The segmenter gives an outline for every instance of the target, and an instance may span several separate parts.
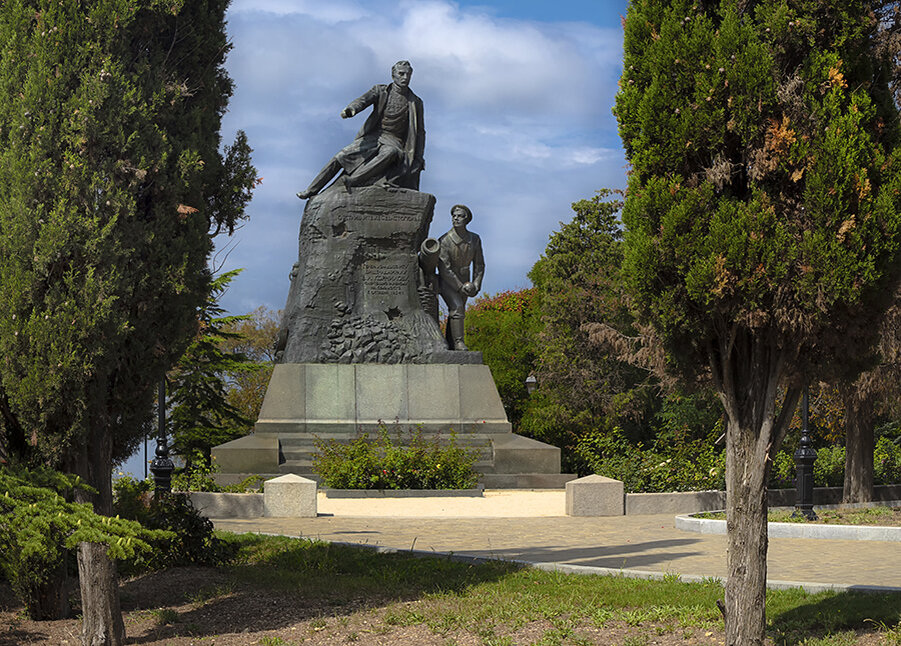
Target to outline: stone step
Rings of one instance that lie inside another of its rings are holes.
[[[563,489],[567,482],[579,478],[576,474],[531,473],[523,474],[501,474],[481,473],[477,481],[487,489]]]
[[[349,443],[358,438],[358,435],[351,436],[343,433],[325,433],[319,434],[305,433],[299,434],[280,434],[278,438],[281,448],[296,447],[313,447],[322,442],[338,441],[344,443]],[[461,434],[454,435],[457,445],[474,446],[489,446],[497,434],[470,433]],[[392,443],[403,445],[409,444],[407,440],[410,436],[403,434],[399,436],[393,434],[389,435]],[[450,439],[451,434],[428,434],[424,433],[421,437],[428,442],[433,440],[436,436],[443,440]],[[377,436],[369,434],[370,440],[376,440]]]
[[[312,461],[313,457],[319,453],[315,448],[307,449],[294,448],[292,449],[281,449],[281,457],[286,461],[292,460],[299,461]],[[493,453],[490,447],[463,447],[474,449],[477,453],[477,460],[489,464],[493,464]]]

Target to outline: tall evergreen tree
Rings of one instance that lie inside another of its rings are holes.
[[[171,449],[185,460],[185,467],[188,471],[195,466],[209,467],[211,463],[211,448],[246,434],[251,428],[254,422],[229,400],[229,381],[236,375],[250,374],[262,369],[264,365],[250,360],[241,350],[229,351],[226,345],[241,342],[240,334],[233,331],[238,323],[249,319],[250,315],[226,316],[218,301],[232,280],[242,270],[233,270],[217,276],[210,285],[210,294],[198,314],[198,329],[195,337],[169,375],[171,412],[170,417],[173,442]],[[199,457],[202,464],[194,465]]]
[[[540,384],[538,401],[547,405],[531,407],[524,423],[527,427],[555,429],[560,435],[553,443],[571,448],[580,434],[590,430],[607,432],[618,425],[635,441],[650,439],[651,418],[659,404],[659,385],[650,372],[621,360],[610,347],[591,341],[597,325],[622,333],[631,332],[633,319],[629,310],[620,272],[623,258],[622,229],[618,215],[624,203],[605,188],[591,198],[572,203],[574,217],[551,234],[545,252],[528,274],[534,284],[544,327],[541,333],[537,364],[537,374]],[[561,425],[560,418],[570,421]]]
[[[244,134],[220,153],[220,122],[233,87],[222,65],[229,48],[223,19],[228,0],[7,0],[0,7],[0,326],[0,406],[11,452],[77,474],[100,493],[89,498],[99,513],[111,511],[110,466],[138,443],[153,399],[153,387],[182,352],[196,328],[196,312],[208,293],[211,232],[231,232],[242,217],[255,179]],[[85,542],[78,545],[85,644],[120,644],[125,636],[117,596],[115,568],[104,546]]]
[[[860,358],[868,354],[899,270],[901,168],[898,157],[898,116],[888,85],[890,62],[874,50],[880,3],[870,0],[632,0],[626,17],[624,70],[615,109],[631,170],[624,210],[626,275],[643,319],[653,323],[671,359],[671,368],[687,375],[708,369],[727,414],[727,506],[728,546],[725,614],[727,645],[763,644],[766,565],[766,485],[771,456],[778,450],[805,379],[861,370]]]

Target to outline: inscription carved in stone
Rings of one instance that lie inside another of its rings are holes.
[[[386,264],[371,260],[365,262],[363,266],[364,286],[367,295],[374,296],[400,297],[407,294],[410,280],[409,263],[399,264]]]

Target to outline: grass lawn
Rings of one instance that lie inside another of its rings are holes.
[[[875,506],[877,507],[859,508],[814,509],[818,516],[817,520],[811,521],[802,516],[794,516],[794,510],[775,509],[768,511],[768,522],[781,522],[827,524],[888,526],[897,527],[901,526],[901,508],[897,507]],[[726,518],[725,512],[713,512],[705,514],[695,514],[695,517],[722,520]]]
[[[220,534],[239,549],[234,564],[216,568],[175,568],[122,582],[122,597],[130,643],[181,646],[191,644],[286,646],[304,644],[418,645],[453,646],[573,645],[638,646],[657,644],[723,644],[723,622],[715,603],[723,592],[718,582],[681,583],[676,576],[660,581],[551,573],[494,562],[477,566],[441,558],[421,558],[297,539],[248,535]],[[768,632],[772,644],[840,645],[853,644],[901,644],[901,594],[818,593],[770,591],[767,598]],[[0,586],[0,646],[38,643],[75,644],[79,628],[77,619],[40,623],[27,620],[5,586]]]

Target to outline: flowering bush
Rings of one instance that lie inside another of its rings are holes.
[[[585,434],[579,441],[575,451],[595,473],[622,481],[626,492],[657,492],[719,490],[724,489],[724,454],[711,442],[704,439],[666,445],[658,442],[650,448],[631,444],[619,428],[615,428],[612,433],[594,432]]]
[[[458,446],[454,432],[444,441],[438,436],[428,440],[423,437],[421,429],[415,430],[403,444],[393,441],[386,427],[382,424],[375,439],[363,434],[348,444],[334,440],[328,441],[316,440],[318,452],[313,458],[313,469],[321,477],[323,484],[331,488],[348,489],[460,489],[473,487],[478,479],[473,467],[478,451]]]

